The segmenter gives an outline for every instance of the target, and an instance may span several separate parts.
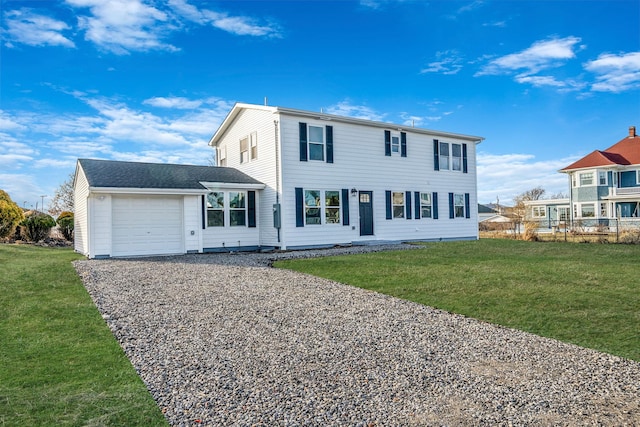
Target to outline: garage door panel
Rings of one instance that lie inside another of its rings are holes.
[[[177,197],[145,196],[141,197],[113,197],[113,223],[112,252],[114,256],[171,254],[183,252],[182,198]]]

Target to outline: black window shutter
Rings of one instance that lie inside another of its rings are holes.
[[[411,218],[412,220],[412,206],[411,202],[412,200],[410,191],[406,191],[405,196],[405,202],[406,206],[405,207],[406,215],[406,219],[410,220]]]
[[[343,189],[341,190],[342,194],[342,202],[341,200],[342,208],[342,214],[343,226],[345,226],[349,225],[349,190],[347,189]]]
[[[449,218],[453,219],[455,217],[454,200],[454,193],[449,193]]]
[[[300,161],[307,161],[307,124],[299,121],[299,145],[300,157]]]
[[[415,214],[415,219],[420,219],[421,217],[421,203],[420,192],[415,191],[417,192],[414,192]]]
[[[384,132],[385,140],[385,156],[391,156],[391,133],[389,130],[385,130]]]
[[[469,193],[465,193],[465,216],[466,218],[470,218],[470,195]]]
[[[295,188],[296,215],[296,227],[304,227],[304,201],[303,188]]]
[[[252,228],[256,227],[256,191],[248,191],[247,195],[248,207],[248,227]]]
[[[329,163],[333,163],[334,159],[333,158],[333,126],[326,126],[326,162]]]
[[[391,191],[386,190],[388,191],[385,191],[386,207],[386,218],[387,220],[392,219],[392,204]]]
[[[202,214],[202,229],[206,229],[206,204],[205,200],[206,196],[202,194],[201,198],[202,210],[201,208]]]
[[[438,219],[438,194],[437,192],[433,192],[432,195],[432,215],[433,219]]]
[[[433,140],[434,154],[434,170],[439,171],[439,141],[436,139]]]
[[[401,157],[407,157],[407,143],[406,132],[401,132]]]
[[[462,144],[463,164],[463,173],[468,173],[468,169],[467,150],[467,144]]]

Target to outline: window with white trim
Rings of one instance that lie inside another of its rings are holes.
[[[590,204],[581,204],[580,210],[580,214],[582,218],[590,218],[595,217],[595,207],[593,203],[588,203]]]
[[[392,153],[400,153],[400,137],[397,135],[392,135],[391,138],[391,149]]]
[[[448,170],[449,168],[449,144],[447,143],[440,142],[439,155],[439,168],[442,170]]]
[[[249,161],[249,137],[247,136],[240,140],[240,163],[245,163]]]
[[[224,192],[212,192],[207,195],[207,227],[224,227]]]
[[[431,218],[432,216],[432,210],[431,193],[420,193],[420,208],[421,218]]]
[[[257,132],[252,132],[249,137],[250,139],[250,159],[252,160],[256,160],[258,156],[257,145]]]
[[[598,171],[598,185],[604,186],[607,185],[607,172],[605,171]]]
[[[558,219],[561,221],[565,221],[569,220],[569,216],[570,208],[566,207],[559,207],[558,210]]]
[[[455,218],[464,218],[465,216],[465,198],[464,194],[454,194],[454,214]]]
[[[405,192],[392,192],[392,204],[393,218],[405,218]]]
[[[608,216],[607,207],[607,203],[605,202],[601,202],[600,205],[600,216],[601,218],[605,218]]]
[[[458,171],[462,171],[462,145],[453,143],[451,145],[451,170]]]
[[[321,198],[319,190],[304,190],[305,216],[305,225],[321,225]]]
[[[309,144],[309,160],[315,160],[324,161],[324,148],[325,144],[324,137],[324,127],[309,125],[308,128],[309,136],[308,134]]]
[[[639,186],[640,184],[640,170],[635,171],[637,172],[637,177],[636,182]]]
[[[571,176],[572,187],[577,187],[577,173],[572,173]]]
[[[226,150],[226,146],[223,146],[218,149],[219,160],[218,161],[218,165],[223,167],[227,166],[227,159]]]
[[[229,192],[229,220],[230,226],[246,226],[246,215],[247,211],[246,206],[246,192]]]
[[[579,178],[580,186],[590,186],[594,184],[594,173],[592,172],[584,172],[579,174]]]
[[[546,216],[546,207],[544,206],[533,206],[532,209],[532,218],[545,218]]]
[[[325,206],[324,210],[325,214],[325,224],[340,224],[340,191],[335,191],[325,191]]]

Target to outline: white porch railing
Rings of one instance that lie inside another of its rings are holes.
[[[620,196],[639,195],[640,197],[640,187],[625,187],[623,188],[610,188],[609,191],[609,196],[611,197]]]

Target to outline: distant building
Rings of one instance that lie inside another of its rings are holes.
[[[567,174],[569,181],[569,199],[540,200],[526,202],[526,219],[540,221],[541,225],[546,223],[550,227],[556,222],[569,220],[571,224],[578,224],[587,227],[634,226],[640,226],[640,138],[636,133],[636,126],[630,126],[628,135],[607,149],[594,151],[559,171]]]

